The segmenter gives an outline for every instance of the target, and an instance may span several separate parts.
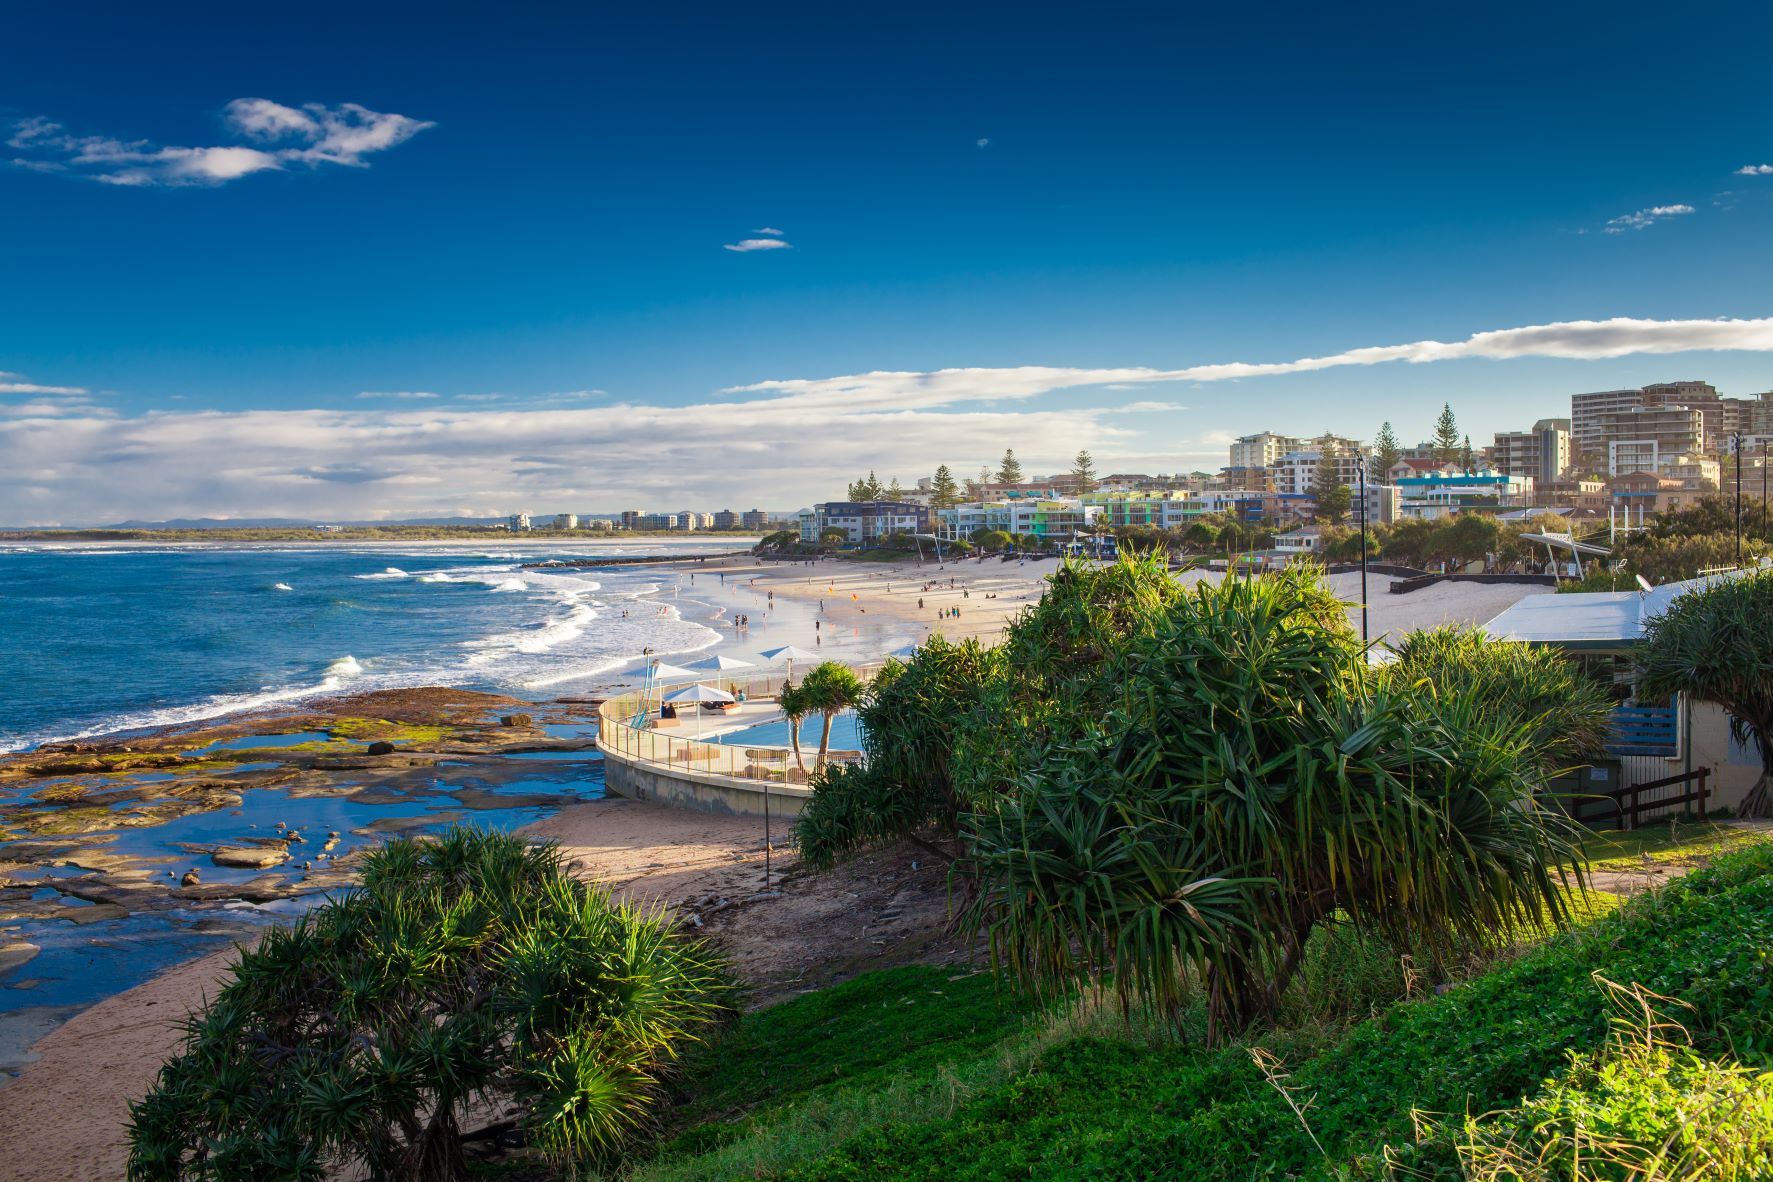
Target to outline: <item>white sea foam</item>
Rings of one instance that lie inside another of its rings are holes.
[[[284,591],[293,591],[293,588],[289,583],[279,582],[275,584],[273,590]]]
[[[400,579],[409,577],[408,572],[396,567],[388,567],[382,572],[356,575],[351,577],[362,580],[375,580]]]
[[[327,675],[329,679],[336,679],[361,675],[364,671],[363,667],[354,656],[347,655],[332,662],[327,668]]]
[[[494,592],[520,592],[529,590],[529,586],[523,579],[515,578],[510,578],[501,581],[491,587]]]

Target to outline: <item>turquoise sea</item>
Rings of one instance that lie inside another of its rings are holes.
[[[352,545],[18,546],[0,549],[0,751],[25,749],[46,742],[218,718],[323,694],[420,685],[456,685],[538,696],[567,694],[629,665],[645,651],[687,655],[719,640],[722,603],[672,574],[644,566],[552,571],[523,569],[527,562],[666,553],[685,556],[734,550],[734,540],[527,546],[514,544],[474,547]]]

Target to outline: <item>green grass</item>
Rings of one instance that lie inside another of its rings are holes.
[[[1602,870],[1627,870],[1641,868],[1647,861],[1653,865],[1690,867],[1704,864],[1716,856],[1766,841],[1770,835],[1769,831],[1702,821],[1690,821],[1682,823],[1662,823],[1635,830],[1596,832],[1584,841],[1584,847],[1592,868]]]
[[[1438,996],[1384,1004],[1386,970],[1371,953],[1326,952],[1309,986],[1328,990],[1344,977],[1349,994],[1327,1008],[1368,1005],[1377,1015],[1348,1027],[1311,1023],[1256,1036],[1306,1115],[1302,1121],[1243,1045],[1213,1050],[1149,1029],[1130,1030],[1100,1007],[1070,1024],[1014,1003],[998,1010],[984,977],[949,983],[927,968],[874,975],[750,1016],[692,1067],[681,1117],[694,1123],[635,1176],[646,1179],[759,1177],[789,1180],[1162,1178],[1178,1180],[1460,1178],[1455,1139],[1446,1133],[1418,1138],[1414,1110],[1442,1114],[1453,1128],[1464,1116],[1517,1106],[1569,1072],[1569,1055],[1598,1053],[1606,1043],[1609,1008],[1593,974],[1645,987],[1693,1006],[1682,1018],[1706,1062],[1741,1061],[1760,1071],[1773,1065],[1773,844],[1759,843],[1541,944]],[[1619,856],[1692,856],[1694,835],[1678,833],[1659,849],[1642,830]]]

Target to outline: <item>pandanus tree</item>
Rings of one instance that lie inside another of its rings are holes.
[[[1724,578],[1674,599],[1663,613],[1648,620],[1637,650],[1638,693],[1653,698],[1683,693],[1696,700],[1718,704],[1730,713],[1732,730],[1739,742],[1757,744],[1763,772],[1738,809],[1743,817],[1773,816],[1773,571],[1764,570],[1744,576]]]
[[[1177,1015],[1198,987],[1205,993],[1211,1038],[1223,1038],[1272,1013],[1297,972],[1312,932],[1337,921],[1401,947],[1438,952],[1510,935],[1533,923],[1567,917],[1563,866],[1581,862],[1575,829],[1539,796],[1544,780],[1529,723],[1460,688],[1423,681],[1377,686],[1339,604],[1307,570],[1199,585],[1106,656],[1104,714],[1078,738],[1048,748],[1040,763],[960,822],[978,888],[968,916],[989,938],[994,963],[1039,989],[1064,992],[1086,973],[1108,979],[1128,1004],[1139,997]]]
[[[809,712],[818,712],[822,719],[820,742],[815,762],[815,770],[823,767],[827,759],[834,718],[837,714],[855,707],[861,700],[864,688],[863,682],[850,669],[838,662],[828,661],[816,667],[802,680],[801,693],[808,697]]]
[[[188,1022],[185,1045],[131,1112],[129,1177],[135,1182],[268,1178],[308,1180],[361,1175],[388,1182],[456,1182],[469,1174],[461,1142],[470,1114],[515,1109],[517,1131],[558,1165],[615,1165],[624,1149],[655,1124],[666,1078],[682,1048],[727,1008],[728,986],[711,956],[662,914],[626,905],[566,875],[556,849],[485,831],[456,828],[432,845],[396,840],[368,857],[360,890],[313,910],[292,927],[271,929],[256,948],[243,953],[230,981]]]
[[[785,682],[778,696],[778,706],[783,713],[788,725],[790,747],[798,770],[804,777],[806,770],[800,744],[800,725],[814,707],[813,697],[804,688],[804,682],[800,688]]]

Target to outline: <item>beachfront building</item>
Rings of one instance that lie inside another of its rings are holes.
[[[741,528],[746,530],[761,531],[768,529],[770,522],[769,515],[760,509],[753,509],[744,513],[741,518]]]
[[[553,528],[557,530],[570,531],[577,530],[580,524],[578,516],[572,513],[561,513],[554,516]]]
[[[818,543],[828,529],[843,531],[847,545],[871,545],[894,533],[927,534],[931,532],[931,514],[927,506],[905,501],[880,501],[820,503],[801,513],[799,523],[802,542]]]
[[[1395,482],[1400,490],[1399,515],[1408,518],[1438,518],[1469,511],[1493,513],[1505,509],[1527,507],[1532,503],[1534,484],[1531,478],[1486,471],[1473,473],[1440,473],[1424,476],[1405,477]]]
[[[518,512],[510,515],[507,520],[507,527],[510,532],[528,532],[532,529],[530,517],[526,512]]]
[[[1206,512],[1204,495],[1182,491],[1163,491],[1159,492],[1097,492],[1081,498],[1082,504],[1097,511],[1096,524],[1102,528],[1141,526],[1166,529],[1183,529]]]
[[[1032,536],[1056,543],[1067,542],[1077,535],[1091,532],[1100,524],[1101,512],[1097,507],[1077,498],[1019,499],[1004,498],[1000,500],[965,502],[936,512],[934,516],[935,535],[946,541],[965,542],[981,529],[1005,532],[1017,538]]]

